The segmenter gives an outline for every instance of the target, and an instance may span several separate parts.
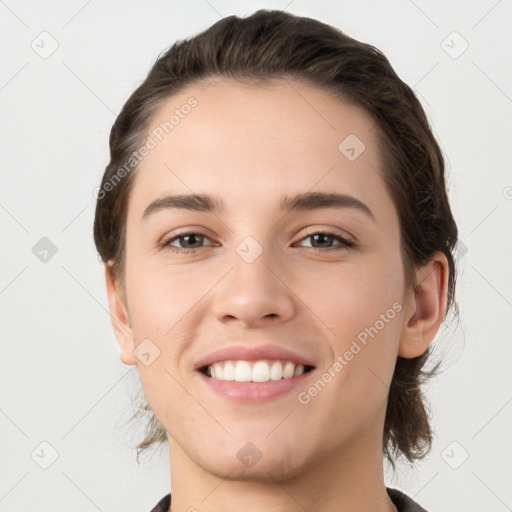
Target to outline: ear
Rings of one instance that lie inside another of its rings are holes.
[[[448,259],[441,251],[432,254],[427,264],[416,270],[416,289],[411,292],[406,310],[407,314],[399,346],[398,355],[405,358],[413,358],[419,356],[425,352],[437,333],[442,322],[446,311],[449,273]]]
[[[112,325],[114,333],[121,351],[120,359],[123,363],[129,365],[136,365],[136,358],[134,354],[134,339],[131,325],[128,310],[125,304],[125,299],[120,286],[118,282],[116,282],[110,261],[105,266],[105,272],[106,286]]]

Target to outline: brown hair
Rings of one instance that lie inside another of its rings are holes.
[[[414,267],[426,264],[434,251],[443,251],[449,262],[448,312],[453,305],[456,276],[454,254],[457,237],[457,228],[448,201],[444,173],[444,159],[422,106],[409,86],[400,79],[385,56],[377,48],[351,38],[339,30],[317,20],[272,10],[260,10],[245,18],[228,16],[193,38],[178,41],[157,59],[145,80],[130,96],[112,127],[110,137],[110,161],[106,168],[99,191],[94,226],[94,239],[102,260],[112,266],[114,275],[124,289],[125,232],[128,197],[136,168],[136,162],[126,172],[126,163],[142,144],[153,114],[168,98],[194,83],[215,77],[229,78],[263,85],[273,79],[290,78],[321,89],[335,97],[364,109],[375,120],[383,166],[383,177],[398,212],[401,232],[401,248],[407,285],[416,287]],[[431,447],[432,433],[421,385],[438,367],[426,371],[425,364],[431,352],[430,348],[419,357],[407,359],[398,357],[390,388],[383,437],[383,453],[394,467],[393,458],[403,454],[410,462],[424,457]],[[146,401],[134,417],[150,414],[145,438],[137,447],[139,453],[153,444],[164,442],[167,438],[165,430],[152,414]],[[122,165],[125,171],[113,187]]]

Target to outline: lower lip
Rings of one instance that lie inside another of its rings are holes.
[[[217,393],[234,401],[241,403],[249,403],[253,404],[262,403],[268,401],[285,394],[304,383],[304,382],[314,371],[314,369],[299,376],[288,379],[272,380],[260,383],[254,382],[247,382],[225,381],[209,377],[201,372],[198,373],[200,377],[210,389]]]

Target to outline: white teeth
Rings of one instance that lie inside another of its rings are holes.
[[[252,373],[250,364],[245,361],[237,361],[235,369],[235,382],[250,382],[252,377]]]
[[[279,361],[275,361],[272,365],[270,372],[270,376],[271,380],[279,380],[283,377],[282,366],[280,362]]]
[[[296,365],[289,361],[275,361],[271,362],[262,360],[251,363],[247,361],[226,361],[222,363],[216,363],[208,367],[207,374],[213,378],[218,380],[242,382],[267,382],[270,380],[279,380],[283,378],[288,379],[302,375],[305,369],[302,364]]]
[[[224,363],[223,374],[223,380],[229,381],[233,381],[235,378],[235,367],[233,363],[229,361],[228,361]]]
[[[214,378],[221,380],[223,379],[223,367],[219,365],[214,365],[213,370],[213,374]]]
[[[266,362],[262,361],[257,361],[254,365],[252,369],[252,382],[266,382],[270,380],[270,370],[269,366]]]
[[[292,378],[294,374],[294,371],[295,367],[293,363],[289,362],[287,362],[283,370],[283,378]]]

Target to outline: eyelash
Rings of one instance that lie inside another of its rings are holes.
[[[333,251],[345,250],[356,247],[357,244],[335,233],[328,230],[323,231],[316,231],[309,233],[298,242],[300,242],[319,234],[326,235],[340,242],[340,245],[325,248],[311,247],[307,247],[310,249],[322,253]],[[187,254],[203,247],[207,247],[206,245],[199,248],[187,249],[171,246],[171,242],[190,235],[197,235],[202,236],[205,238],[209,238],[201,232],[191,231],[165,239],[160,243],[160,248],[183,254]]]

